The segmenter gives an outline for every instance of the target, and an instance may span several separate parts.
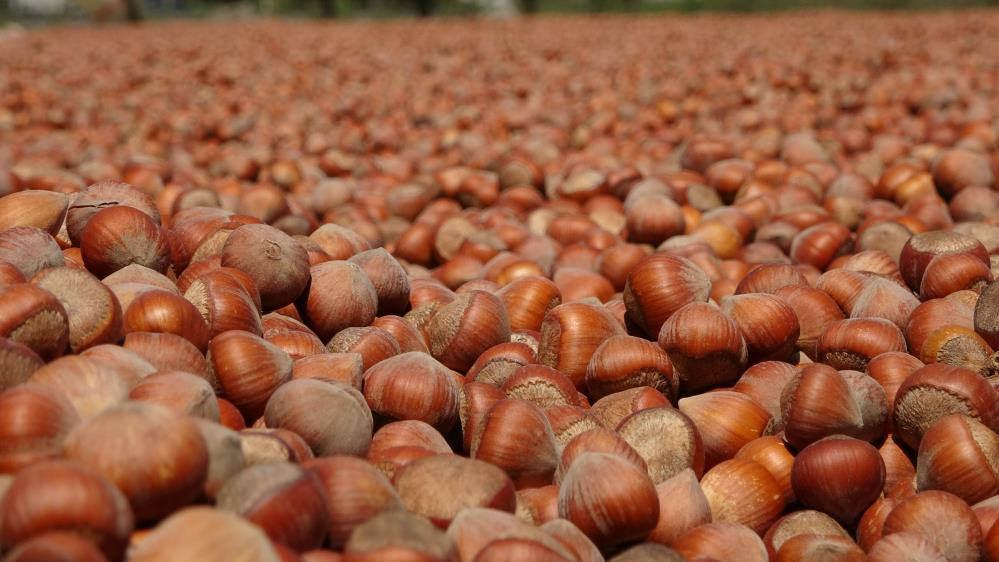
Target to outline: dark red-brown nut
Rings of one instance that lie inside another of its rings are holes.
[[[0,288],[0,335],[16,343],[25,345],[46,361],[64,354],[69,342],[69,328],[66,310],[54,294],[35,285],[21,283]]]
[[[297,379],[286,383],[277,388],[267,401],[264,417],[269,428],[286,429],[300,435],[317,456],[330,456],[340,454],[363,455],[367,450],[371,440],[373,421],[370,409],[359,391],[347,385],[314,379]]]
[[[999,494],[999,473],[996,469],[994,460],[999,453],[999,436],[976,419],[960,414],[952,414],[937,420],[924,434],[919,446],[917,459],[916,486],[919,491],[932,490],[942,490],[956,495],[970,505]]]
[[[237,277],[246,275],[229,267],[204,274],[192,282],[184,293],[185,298],[195,305],[208,325],[210,337],[214,337],[228,330],[243,330],[259,335],[263,332],[260,315],[254,299]],[[247,280],[251,288],[256,291],[251,281]]]
[[[843,436],[831,436],[816,442],[802,449],[795,458],[791,478],[792,485],[796,498],[804,505],[821,511],[832,516],[846,526],[853,525],[867,508],[881,495],[885,479],[885,464],[877,449],[863,441]]]
[[[660,391],[671,400],[675,400],[678,393],[679,380],[667,355],[659,346],[646,340],[628,335],[617,335],[607,339],[595,350],[589,361],[585,377],[585,382],[591,399],[599,399],[610,394],[635,387],[650,386]]]
[[[774,427],[783,429],[785,440],[794,447],[801,448],[822,438],[836,434],[842,434],[872,442],[883,435],[887,424],[887,401],[884,391],[876,381],[856,371],[838,371],[822,364],[805,365],[799,374],[785,385],[781,398],[781,417]]]
[[[219,493],[217,500],[217,509],[238,514],[260,527],[274,541],[285,545],[299,552],[318,547],[322,543],[329,526],[329,515],[326,508],[326,499],[319,478],[313,473],[293,464],[285,462],[274,462],[248,467],[227,481]]]
[[[127,499],[113,484],[96,472],[78,463],[64,460],[58,460],[40,464],[19,473],[6,490],[0,502],[0,543],[8,550],[50,531],[69,531],[92,542],[111,560],[117,560],[123,555],[134,525],[134,520]]]
[[[795,263],[811,265],[823,271],[837,256],[852,250],[853,244],[852,235],[849,229],[837,222],[821,222],[805,229],[795,236],[791,244],[789,255]]]
[[[449,368],[462,373],[466,373],[484,351],[497,344],[509,341],[510,335],[510,325],[503,302],[493,294],[483,291],[476,290],[458,296],[456,299],[438,309],[429,322],[427,330],[431,355]]]
[[[80,247],[83,260],[88,270],[98,277],[103,278],[131,264],[138,264],[158,272],[164,272],[169,264],[169,239],[163,229],[147,214],[135,208],[122,205],[118,205],[100,211],[91,217],[81,234]]]
[[[69,238],[75,246],[80,244],[82,233],[92,217],[104,209],[115,206],[128,206],[139,210],[148,215],[156,224],[160,224],[160,215],[151,197],[143,192],[128,184],[115,181],[101,181],[89,187],[77,196],[69,206],[66,217],[66,225]]]
[[[498,291],[497,295],[502,300],[507,311],[511,330],[519,330],[523,329],[540,330],[542,322],[547,312],[561,303],[561,295],[557,286],[548,278],[532,276],[518,279],[509,283]]]
[[[247,332],[233,330],[222,334],[212,340],[208,352],[208,360],[222,390],[223,396],[233,403],[248,420],[255,420],[261,416],[272,393],[291,378],[293,360],[286,353],[258,336]]]
[[[305,290],[310,278],[308,256],[305,250],[291,237],[277,229],[267,225],[257,224],[246,224],[233,231],[226,241],[221,253],[221,265],[243,271],[252,279],[259,291],[262,305],[265,310],[274,310],[292,302]]]
[[[627,308],[627,318],[651,336],[658,335],[663,324],[672,314],[688,303],[707,300],[711,284],[706,274],[692,262],[685,258],[668,254],[658,253],[645,258],[634,267],[629,275],[624,291],[624,301]]]
[[[905,338],[897,326],[887,320],[876,318],[852,318],[835,322],[827,326],[817,342],[817,360],[837,369],[865,370],[869,361],[882,353],[893,351],[903,352],[907,351]]]
[[[597,545],[605,547],[643,538],[655,528],[659,515],[660,507],[654,484],[646,472],[625,459],[606,453],[588,452],[577,458],[569,468],[560,486],[558,499],[559,515],[573,523]]]
[[[207,475],[209,457],[205,442],[192,419],[179,416],[160,406],[135,403],[125,403],[111,408],[84,422],[68,435],[65,442],[65,453],[68,458],[79,462],[97,471],[120,489],[128,499],[138,521],[155,520],[191,502],[199,496]]]
[[[391,357],[373,366],[364,373],[364,396],[374,414],[388,418],[423,421],[447,432],[458,420],[459,395],[458,382],[449,369],[429,355],[419,352],[409,352]]]
[[[155,289],[139,294],[126,308],[123,320],[123,331],[126,335],[133,332],[148,332],[174,334],[185,338],[202,352],[207,348],[210,337],[209,328],[202,315],[192,303],[176,293]]]
[[[302,464],[303,468],[317,476],[323,489],[329,521],[328,537],[334,547],[341,548],[349,537],[354,528],[382,512],[402,508],[402,503],[396,490],[384,475],[369,462],[358,458],[346,456],[334,456],[310,460]]]
[[[663,324],[658,336],[658,343],[667,353],[679,378],[681,391],[693,392],[735,381],[745,368],[747,357],[747,348],[739,326],[715,306],[707,303],[690,303],[677,311]]]
[[[513,399],[504,399],[494,404],[486,414],[472,440],[470,449],[471,457],[494,464],[505,470],[519,488],[549,484],[559,461],[558,446],[549,423],[541,410],[529,402]]]
[[[800,327],[797,313],[781,299],[775,296],[761,293],[749,293],[722,298],[720,304],[722,312],[734,320],[741,332],[746,343],[749,364],[769,360],[785,360],[791,355],[799,339]]]
[[[538,353],[538,361],[542,364],[555,368],[571,379],[577,388],[585,388],[585,375],[589,362],[597,348],[609,337],[624,334],[624,329],[605,307],[583,302],[563,304],[552,308],[546,315],[542,325]]]
[[[762,435],[768,428],[772,418],[769,412],[746,394],[729,390],[721,390],[683,398],[679,402],[678,407],[696,426],[704,448],[706,468],[710,468],[723,461],[734,457],[743,446]]]
[[[79,417],[72,404],[55,389],[33,384],[21,384],[0,393],[0,473],[15,473],[22,468],[37,462],[61,456],[62,444],[66,436],[79,422]]]
[[[906,243],[902,250],[899,260],[899,266],[902,276],[911,289],[920,290],[924,274],[931,261],[938,256],[948,254],[968,253],[976,257],[985,264],[989,264],[988,252],[981,242],[969,236],[949,231],[931,231],[917,234],[911,237]]]

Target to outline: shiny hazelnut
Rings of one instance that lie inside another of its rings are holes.
[[[850,318],[830,324],[821,335],[817,343],[817,360],[837,369],[865,370],[869,361],[881,353],[892,351],[906,351],[906,341],[900,330],[889,321],[878,318]]]
[[[749,293],[726,297],[721,300],[720,305],[722,312],[734,320],[739,327],[746,343],[749,363],[755,363],[767,360],[783,360],[788,358],[794,350],[795,346],[799,339],[800,330],[798,314],[779,297],[765,294]]]
[[[518,488],[549,483],[558,463],[557,445],[549,423],[542,412],[531,403],[513,399],[506,399],[495,403],[485,416],[471,442],[471,457],[499,466],[511,476]]]
[[[750,397],[741,392],[722,390],[683,398],[679,402],[678,407],[695,425],[704,447],[706,468],[710,468],[725,460],[732,459],[743,446],[762,435],[771,419],[770,414]]]
[[[595,351],[607,338],[625,333],[623,328],[606,309],[589,303],[578,302],[564,304],[554,307],[546,314],[541,329],[541,339],[539,343],[538,358],[539,363],[555,368],[570,378],[577,388],[583,388],[585,384],[585,374],[589,363]]]
[[[764,562],[769,560],[766,548],[759,535],[751,529],[743,525],[725,521],[715,521],[694,528],[679,537],[671,546],[688,560],[706,559],[725,560],[739,560],[747,562]]]
[[[158,272],[164,272],[169,264],[170,243],[166,234],[155,220],[143,211],[123,205],[117,205],[100,211],[93,215],[81,233],[80,247],[83,260],[88,270],[101,279],[130,264],[138,264]]]
[[[217,422],[220,418],[218,403],[211,385],[204,379],[192,374],[179,371],[165,371],[146,377],[129,392],[129,400],[161,405],[182,416],[200,417]]]
[[[458,420],[459,398],[457,384],[448,368],[427,354],[418,352],[409,352],[391,357],[373,366],[364,373],[364,395],[374,414],[388,418],[422,420],[447,432]]]
[[[595,350],[589,361],[585,377],[585,383],[591,397],[597,399],[626,389],[650,385],[672,400],[677,396],[679,382],[667,355],[661,348],[650,342],[633,336],[617,335],[609,338]]]
[[[896,533],[911,532],[924,537],[948,560],[959,561],[979,560],[982,543],[982,533],[978,522],[970,508],[962,500],[951,494],[939,491],[926,491],[904,500],[893,509],[884,522],[883,536],[889,536]]]
[[[382,473],[366,461],[348,456],[333,456],[308,461],[303,464],[303,468],[317,476],[325,493],[324,497],[329,518],[328,537],[333,546],[339,548],[346,542],[354,528],[383,511],[402,509],[402,503],[396,491]]]
[[[659,503],[654,485],[647,473],[626,460],[614,455],[595,453],[585,453],[574,461],[565,476],[559,491],[559,515],[572,522],[598,546],[609,546],[643,537],[654,529],[659,515]]]
[[[899,260],[899,267],[903,278],[912,290],[919,290],[926,270],[932,260],[939,255],[963,253],[968,253],[988,265],[988,253],[981,243],[973,238],[962,234],[945,231],[933,231],[917,234],[909,239],[903,248]]]
[[[873,441],[882,436],[886,428],[888,410],[886,397],[883,390],[876,381],[856,371],[836,371],[824,364],[815,364],[802,367],[800,374],[787,383],[782,393],[780,426],[783,430],[785,440],[794,447],[800,449],[824,437],[841,434],[869,441]]]
[[[734,382],[745,368],[747,357],[747,346],[738,325],[713,305],[705,303],[691,303],[678,310],[663,324],[658,336],[659,345],[665,350],[679,378],[681,391],[689,393],[728,383]]]
[[[377,293],[374,286],[358,265],[344,261],[330,261],[311,267],[311,283],[299,303],[299,309],[305,321],[315,332],[320,339],[327,340],[345,328],[355,326],[367,326],[374,320],[378,307]]]
[[[627,318],[641,328],[649,335],[658,335],[664,322],[675,312],[688,303],[707,300],[710,289],[710,282],[704,272],[686,258],[661,253],[651,255],[645,258],[632,269],[624,289],[624,299],[627,309]]]
[[[833,436],[818,441],[802,449],[795,458],[791,481],[796,498],[803,504],[831,515],[845,525],[851,525],[882,494],[885,478],[885,464],[877,450],[870,444],[860,440],[839,436]]]
[[[955,494],[970,505],[999,494],[999,474],[993,467],[993,459],[999,455],[999,436],[989,428],[973,418],[958,414],[952,414],[937,420],[924,434],[919,444],[916,468],[916,485],[918,490],[941,490]]]
[[[222,390],[222,395],[235,405],[246,418],[254,421],[262,414],[269,398],[277,388],[291,378],[292,360],[286,353],[263,339],[248,332],[234,330],[222,334],[212,339],[208,352],[208,360]]]
[[[4,515],[0,525],[0,541],[7,550],[49,531],[68,530],[92,542],[110,559],[119,559],[123,554],[134,525],[132,512],[122,492],[98,473],[78,463],[64,460],[57,460],[37,465],[18,474],[0,500],[0,510]]]
[[[185,338],[201,350],[206,350],[210,336],[209,328],[201,314],[193,304],[177,294],[157,289],[145,292],[135,298],[126,308],[123,319],[123,331],[126,335],[133,332],[150,332],[174,334]]]
[[[777,518],[784,509],[784,494],[779,484],[766,468],[752,460],[742,459],[731,459],[721,463],[706,472],[701,480],[701,486],[710,504],[714,522],[725,521],[745,525],[758,533],[763,533]]]
[[[134,403],[128,403],[113,407],[82,423],[67,436],[64,446],[66,456],[94,469],[122,490],[131,505],[137,520],[146,521],[159,518],[193,501],[201,492],[208,470],[208,451],[200,432],[190,418],[180,417],[159,406]]]
[[[323,489],[316,475],[294,464],[276,462],[248,467],[228,480],[218,494],[217,505],[219,510],[240,515],[258,526],[273,540],[298,551],[319,547],[327,532],[329,521]]]
[[[510,327],[504,304],[498,297],[483,291],[472,291],[458,297],[453,301],[441,307],[433,316],[427,328],[431,355],[449,368],[464,374],[473,365],[480,354],[494,345],[508,341],[510,337]]]
[[[0,460],[0,472],[13,474],[23,467],[48,459],[60,456],[65,437],[79,422],[79,417],[72,404],[55,389],[31,384],[22,384],[0,393]]]

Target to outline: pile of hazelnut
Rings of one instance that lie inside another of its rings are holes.
[[[854,562],[999,562],[999,52],[997,12],[907,15],[829,13],[764,17],[537,19],[517,22],[148,24],[141,28],[41,29],[8,41],[0,67],[0,549],[4,562]]]

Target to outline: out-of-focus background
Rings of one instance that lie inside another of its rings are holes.
[[[477,15],[504,17],[544,12],[571,13],[575,12],[606,13],[727,11],[743,12],[824,8],[845,9],[942,9],[999,5],[999,0],[0,0],[0,23],[15,22],[30,24],[75,21],[99,21],[192,18],[233,19],[259,16],[318,17],[352,19],[441,16],[468,16]]]

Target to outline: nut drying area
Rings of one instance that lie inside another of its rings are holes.
[[[0,547],[4,562],[708,562],[999,561],[999,201],[999,11],[592,17],[407,22],[148,22],[139,26],[49,27],[5,35],[0,46]]]

